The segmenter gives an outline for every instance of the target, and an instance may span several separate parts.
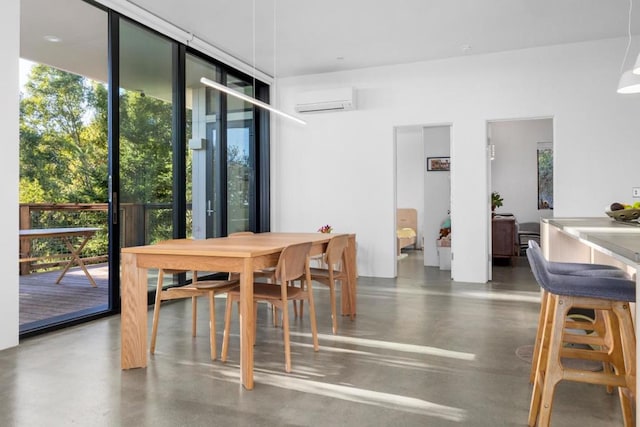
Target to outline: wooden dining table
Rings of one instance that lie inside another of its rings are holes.
[[[240,380],[246,389],[253,389],[253,340],[254,327],[253,292],[253,275],[254,271],[276,266],[281,251],[288,245],[306,242],[312,242],[311,255],[323,254],[331,238],[340,234],[306,233],[255,233],[257,234],[228,238],[215,238],[198,240],[188,239],[175,239],[156,244],[121,248],[121,369],[142,368],[147,367],[147,269],[165,269],[240,273]],[[342,291],[349,293],[350,298],[342,298],[343,315],[355,315],[356,307],[355,235],[349,235],[349,245],[345,253],[344,263],[349,279],[342,286]]]

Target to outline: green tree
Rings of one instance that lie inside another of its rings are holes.
[[[32,68],[21,102],[20,129],[20,169],[21,179],[20,202],[106,202],[107,153],[106,122],[101,122],[106,115],[106,88],[83,77],[40,64]],[[36,196],[43,199],[34,200]]]

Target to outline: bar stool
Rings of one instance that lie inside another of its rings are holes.
[[[546,307],[542,322],[542,335],[537,362],[528,422],[528,426],[548,426],[550,421],[553,398],[556,385],[561,381],[565,380],[618,387],[621,407],[625,426],[634,426],[633,399],[636,393],[635,338],[629,302],[635,302],[635,282],[624,278],[616,277],[581,276],[570,274],[555,274],[548,271],[545,266],[547,262],[539,249],[530,247],[527,251],[527,256],[536,280],[546,293]],[[571,332],[573,324],[567,321],[567,313],[575,307],[597,310],[603,317],[604,331],[600,331],[596,337],[592,337],[589,343],[597,349],[583,349],[563,347],[564,342],[575,342],[576,335]],[[594,372],[564,367],[562,361],[563,357],[600,361],[613,366],[613,371]]]
[[[582,263],[558,262],[552,262],[545,259],[541,249],[537,242],[533,240],[528,240],[528,247],[535,251],[537,257],[544,266],[547,271],[554,274],[565,274],[581,276],[612,277],[616,277],[630,279],[629,274],[613,265]],[[542,294],[541,297],[541,305],[537,330],[530,373],[530,383],[534,383],[541,339],[542,337],[542,328],[546,313],[547,299],[548,293],[541,287]],[[593,331],[604,333],[604,328],[602,325],[602,317],[594,312],[593,321],[573,321],[571,325],[571,329],[584,331],[586,333]],[[589,341],[588,338],[581,339],[575,338],[579,341]],[[576,342],[573,344],[589,344],[586,342]],[[609,393],[613,390],[608,388]],[[608,366],[602,367],[606,370]]]

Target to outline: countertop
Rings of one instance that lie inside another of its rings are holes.
[[[542,222],[547,223],[574,237],[602,248],[631,262],[636,264],[640,263],[640,223],[634,222],[620,222],[607,217],[595,217],[591,218],[552,218],[542,219]]]

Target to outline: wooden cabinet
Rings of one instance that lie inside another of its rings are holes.
[[[509,258],[511,263],[513,257],[517,254],[517,244],[516,223],[514,217],[494,217],[492,220],[492,256],[495,258]]]

